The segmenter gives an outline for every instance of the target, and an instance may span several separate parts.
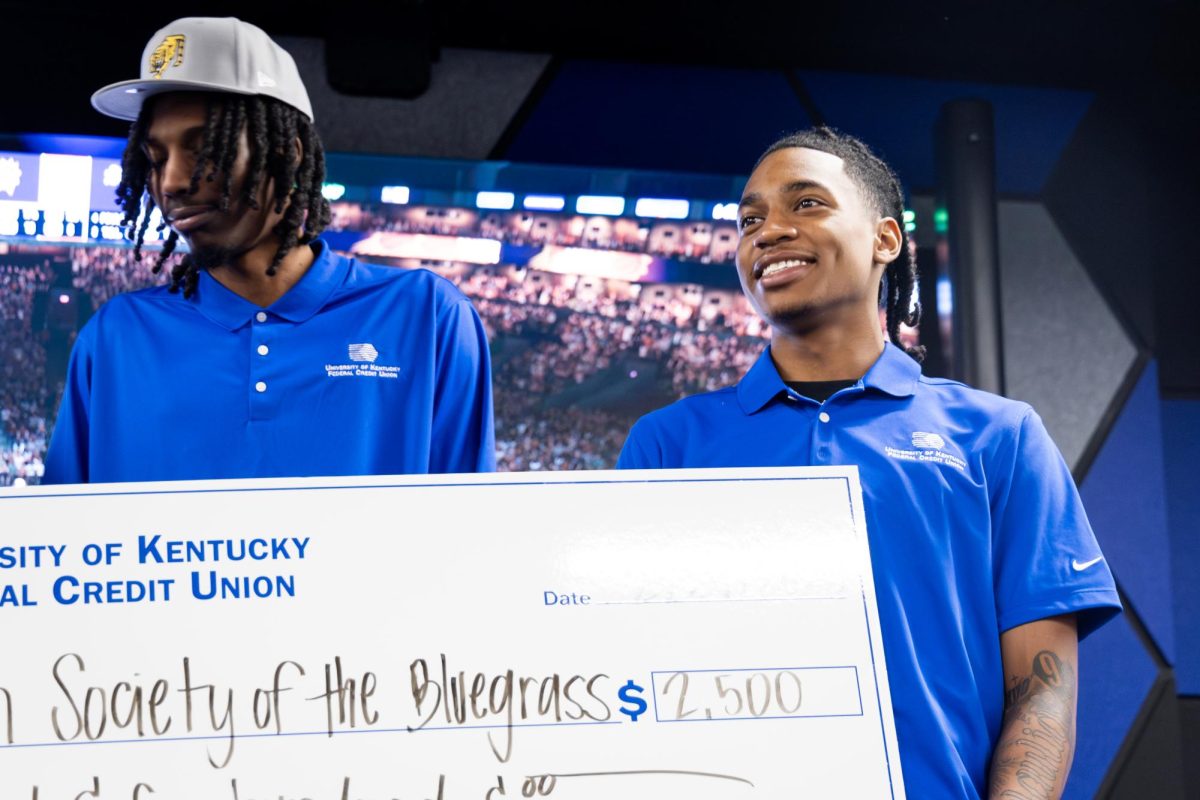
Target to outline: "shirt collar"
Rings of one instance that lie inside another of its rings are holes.
[[[914,394],[920,371],[919,364],[898,347],[888,341],[880,356],[857,385],[865,388],[874,389],[895,397],[908,397]],[[737,385],[738,402],[746,414],[756,413],[781,394],[787,391],[786,385],[779,374],[767,347],[757,361]]]
[[[863,378],[862,383],[864,387],[875,389],[898,398],[909,397],[915,394],[917,383],[921,373],[921,365],[903,350],[889,341],[878,359]]]
[[[324,241],[318,239],[311,243],[315,257],[313,263],[299,281],[271,306],[263,309],[233,292],[214,279],[207,271],[201,271],[197,291],[192,300],[200,312],[214,322],[230,330],[236,330],[249,323],[256,313],[263,310],[295,323],[300,323],[312,317],[325,305],[331,295],[343,282],[349,267],[349,259],[337,257]]]

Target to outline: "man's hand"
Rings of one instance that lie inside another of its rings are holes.
[[[993,800],[1055,800],[1061,796],[1074,752],[1077,697],[1078,638],[1074,614],[1035,621],[1006,631],[1000,636],[1005,685],[1005,714],[999,741],[992,756],[989,797]]]

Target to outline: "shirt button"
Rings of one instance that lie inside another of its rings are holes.
[[[260,311],[255,316],[256,320],[261,323],[267,321],[268,316],[266,312]]]
[[[828,447],[819,447],[818,450],[818,457],[822,460],[829,460],[831,453]]]
[[[257,392],[262,393],[266,391],[267,387],[266,382],[260,381],[255,384],[255,388]]]
[[[262,356],[266,356],[269,352],[269,348],[264,344],[258,346],[257,350],[258,354]]]
[[[826,412],[823,411],[819,413],[818,418],[822,423],[828,423],[830,420],[830,415]]]

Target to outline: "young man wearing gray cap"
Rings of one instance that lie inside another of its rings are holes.
[[[477,313],[452,284],[431,273],[363,264],[332,252],[318,237],[330,219],[323,194],[324,156],[306,91],[291,56],[256,27],[233,18],[184,18],[158,31],[144,49],[140,79],[109,85],[92,96],[97,110],[132,122],[117,194],[138,257],[154,208],[172,229],[154,266],[161,270],[182,236],[189,250],[172,268],[169,285],[118,296],[104,305],[78,336],[47,461],[45,483],[483,471],[495,468],[488,345]]]

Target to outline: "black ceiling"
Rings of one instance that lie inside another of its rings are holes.
[[[241,16],[274,34],[329,37],[358,48],[357,61],[376,64],[380,71],[397,68],[398,49],[476,48],[550,53],[559,57],[751,67],[792,67],[1089,89],[1138,88],[1195,94],[1195,36],[1200,29],[1197,3],[1144,0],[1140,3],[1011,0],[1006,2],[821,3],[728,0],[722,4],[646,2],[631,4],[574,0],[567,2],[465,2],[461,0],[394,0],[388,3],[342,0],[313,7],[290,3],[209,2],[204,4],[39,2],[0,1],[4,35],[4,105],[0,112],[0,131],[72,131],[82,133],[119,133],[121,127],[90,113],[86,97],[103,83],[132,77],[143,45],[153,32],[172,18],[193,14]]]

